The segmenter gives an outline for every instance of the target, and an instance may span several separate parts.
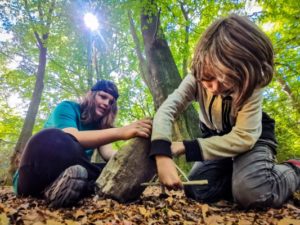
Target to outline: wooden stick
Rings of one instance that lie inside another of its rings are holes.
[[[182,182],[182,185],[186,186],[193,185],[206,185],[208,184],[208,180],[192,180],[194,181],[190,181]],[[150,182],[148,183],[142,183],[141,186],[158,186],[162,184],[159,182]]]

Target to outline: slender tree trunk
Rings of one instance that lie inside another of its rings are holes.
[[[93,64],[92,53],[93,49],[92,44],[93,44],[92,35],[89,31],[86,32],[88,32],[87,49],[87,70],[88,74],[87,75],[88,87],[91,87],[93,84],[93,71],[92,62]]]
[[[140,45],[140,41],[136,32],[136,31],[133,19],[131,13],[130,9],[128,12],[128,16],[130,24],[130,28],[131,34],[133,38],[135,45],[135,50],[139,60],[139,68],[143,79],[147,86],[150,87],[150,81],[149,79],[150,77],[148,72],[147,63],[143,55],[143,53]]]
[[[163,32],[160,26],[159,17],[159,11],[157,14],[151,13],[145,14],[147,13],[142,12],[141,17],[141,27],[144,43],[147,66],[146,80],[148,81],[148,86],[153,96],[155,106],[156,110],[171,93],[178,87],[181,81],[180,75],[167,42],[165,39]],[[177,120],[174,126],[174,140],[181,140],[187,138],[192,138],[199,137],[200,133],[199,126],[199,119],[196,111],[191,105]]]
[[[36,43],[39,49],[39,61],[34,89],[30,103],[20,135],[14,150],[14,154],[11,158],[11,162],[10,173],[14,174],[19,164],[20,158],[24,148],[29,138],[31,137],[36,118],[41,100],[42,95],[44,87],[44,81],[47,59],[47,44],[49,36],[49,31],[52,20],[52,16],[55,6],[56,1],[54,0],[50,1],[46,18],[42,9],[42,3],[38,0],[38,13],[40,21],[44,26],[45,30],[42,34],[39,34],[36,28],[35,20],[32,17],[29,7],[28,1],[24,0],[25,9],[32,27],[34,35],[36,39]]]
[[[47,48],[43,47],[43,44],[40,48],[39,55],[39,62],[34,89],[28,110],[25,119],[24,123],[13,154],[12,159],[10,171],[11,173],[15,173],[14,172],[18,166],[20,158],[20,157],[27,142],[30,137],[31,137],[33,128],[35,123],[35,121],[38,111],[44,86],[44,80],[46,64]]]
[[[183,2],[180,2],[180,7],[183,15],[185,19],[185,25],[184,42],[183,51],[182,68],[182,77],[184,77],[187,75],[188,71],[187,69],[188,65],[189,46],[189,32],[190,28],[189,21],[189,15],[188,10],[185,9],[184,4]]]
[[[290,87],[284,79],[279,75],[275,76],[275,78],[281,86],[283,90],[290,99],[294,109],[298,112],[299,116],[300,114],[300,103],[296,96],[292,91]]]

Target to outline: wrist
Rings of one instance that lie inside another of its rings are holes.
[[[170,161],[174,161],[169,157],[164,155],[156,155],[155,158],[157,167],[160,167],[161,165],[163,166]]]
[[[128,140],[127,136],[126,135],[126,130],[124,130],[124,127],[117,127],[119,128],[114,128],[115,130],[116,136],[118,140]]]
[[[151,146],[150,157],[159,156],[166,156],[170,158],[172,158],[171,146],[171,142],[163,140],[155,140],[151,142]]]
[[[177,156],[181,155],[185,153],[185,146],[183,142],[172,142],[171,148],[172,154],[173,156]]]

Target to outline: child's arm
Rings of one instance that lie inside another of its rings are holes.
[[[172,159],[167,156],[161,155],[156,155],[155,159],[156,159],[157,170],[160,182],[168,188],[171,189],[178,189],[182,188],[182,184],[177,172],[177,170],[174,163]]]
[[[182,82],[178,88],[173,92],[161,106],[157,112],[155,116],[153,121],[152,136],[152,148],[149,156],[155,157],[158,173],[159,178],[161,183],[170,188],[174,188],[175,189],[181,187],[182,185],[180,180],[174,163],[172,159],[172,152],[180,149],[184,153],[183,145],[177,144],[171,146],[172,136],[172,125],[175,118],[179,114],[188,106],[191,101],[195,100],[197,91],[197,87],[195,78],[191,75],[188,75]]]

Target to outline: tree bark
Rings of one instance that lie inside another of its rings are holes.
[[[167,42],[160,26],[159,17],[159,12],[156,14],[152,13],[147,13],[142,12],[141,17],[141,29],[144,42],[147,65],[147,71],[146,75],[149,84],[149,88],[153,96],[155,106],[156,110],[163,102],[179,85],[181,81],[180,75]],[[198,112],[190,105],[187,110],[179,117],[174,125],[174,140],[180,140],[188,138],[194,138],[199,137],[200,134]]]
[[[39,62],[34,89],[30,103],[21,132],[14,150],[14,153],[12,157],[11,168],[10,170],[13,174],[18,166],[20,159],[20,157],[26,144],[28,140],[32,135],[32,133],[39,107],[44,86],[44,80],[46,64],[47,59],[46,58],[47,52],[47,48],[46,48],[42,46],[40,49],[39,56]]]
[[[21,132],[14,150],[14,154],[11,158],[11,162],[10,173],[14,174],[19,164],[20,158],[24,148],[29,138],[31,137],[36,118],[41,100],[42,94],[44,87],[44,81],[47,59],[47,43],[49,36],[49,31],[52,20],[52,15],[54,10],[55,4],[55,0],[51,1],[48,11],[48,15],[45,19],[41,7],[42,7],[40,3],[38,5],[38,9],[40,20],[44,25],[46,29],[40,36],[34,24],[33,19],[29,10],[28,4],[27,0],[24,1],[26,10],[34,31],[34,35],[36,39],[36,42],[39,49],[39,62],[37,71],[36,76],[36,80],[33,93]]]
[[[93,61],[92,57],[93,51],[93,40],[92,35],[88,30],[87,33],[88,37],[87,44],[87,77],[88,87],[92,87],[93,83],[93,69],[92,65]]]
[[[298,113],[300,116],[300,103],[296,96],[292,91],[290,87],[286,81],[279,75],[278,75],[276,76],[275,77],[275,78],[281,86],[283,90],[290,99],[293,107],[294,107],[294,108]]]

